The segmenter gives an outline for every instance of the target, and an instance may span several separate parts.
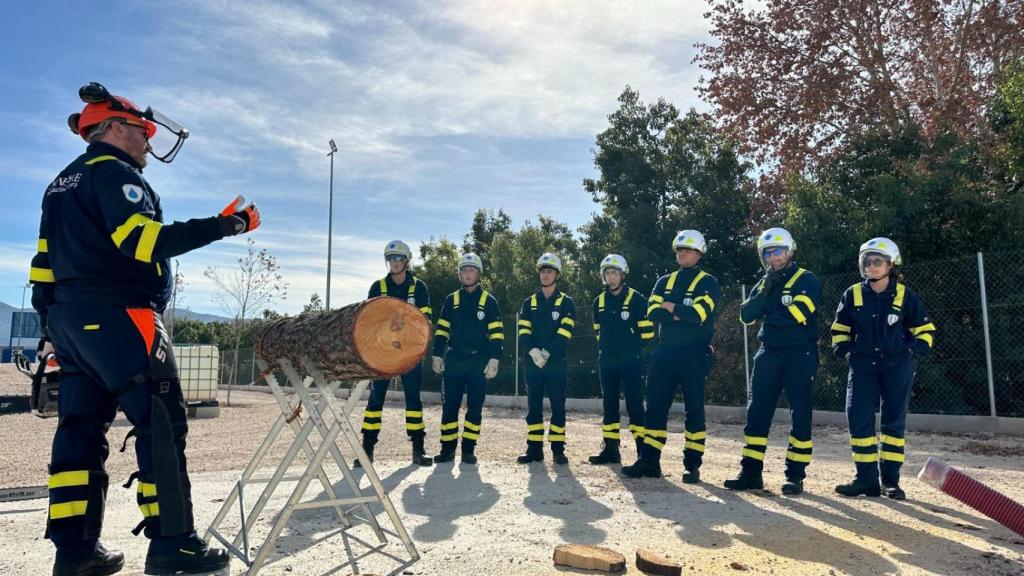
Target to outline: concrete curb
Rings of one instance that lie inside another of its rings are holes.
[[[1024,436],[1024,418],[997,417],[965,415],[909,414],[907,418],[907,429],[918,432],[951,433],[959,434],[978,433]],[[746,407],[714,406],[705,406],[706,418],[710,421],[742,425],[745,421]],[[603,411],[602,399],[597,398],[568,398],[565,403],[568,411],[599,413]],[[527,410],[527,398],[523,396],[508,396],[488,395],[485,406]],[[815,425],[847,426],[845,412],[823,411],[814,410],[813,421]],[[238,385],[234,386],[220,386],[221,390],[231,389],[235,390],[270,393],[268,386]],[[441,394],[436,392],[421,392],[421,399],[424,403],[437,405],[441,404]],[[776,409],[773,423],[789,423],[790,417],[788,409]],[[388,390],[388,402],[404,401],[404,393],[399,390]],[[683,403],[677,402],[671,406],[670,414],[683,415],[684,411]],[[339,397],[348,398],[348,389],[340,389]],[[625,413],[625,403],[620,401],[620,410]],[[368,390],[362,400],[368,399]],[[546,408],[550,404],[545,400]]]

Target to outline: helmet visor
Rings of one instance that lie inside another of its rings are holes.
[[[159,127],[150,139],[151,155],[162,162],[168,163],[172,162],[189,136],[189,131],[179,124],[158,111],[148,107],[141,116],[151,121]]]

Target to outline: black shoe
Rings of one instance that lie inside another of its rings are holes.
[[[225,550],[216,548],[210,548],[194,533],[187,537],[169,538],[160,538],[151,541],[145,564],[144,572],[148,575],[160,576],[182,574],[201,574],[221,570],[229,564],[230,558]]]
[[[529,445],[525,453],[519,456],[516,461],[520,464],[528,464],[532,462],[538,462],[543,461],[544,457],[542,448]]]
[[[743,472],[740,472],[735,478],[724,481],[724,487],[730,490],[738,491],[742,491],[750,489],[762,489],[764,488],[762,475]]]
[[[700,473],[698,468],[694,468],[685,470],[682,479],[683,483],[691,484],[695,484],[700,482]]]
[[[635,439],[636,450],[638,458],[642,452],[642,446],[643,446],[645,442],[643,437],[639,437]]]
[[[662,478],[662,473],[660,463],[642,459],[638,459],[633,465],[625,466],[621,468],[621,473],[625,476],[632,478],[640,478],[644,477],[657,478]]]
[[[450,462],[454,461],[455,457],[455,453],[454,449],[450,450],[446,449],[442,449],[442,451],[438,455],[433,458],[433,463],[437,464],[441,463]]]
[[[119,551],[108,551],[99,543],[96,548],[90,556],[75,561],[59,560],[54,563],[52,572],[53,576],[106,576],[119,572],[124,566],[124,554]]]
[[[363,442],[363,448],[369,458],[370,462],[374,462],[374,450],[375,442],[368,442],[364,435]],[[362,463],[358,459],[354,459],[352,468],[362,468]]]
[[[424,446],[424,440],[422,436],[420,436],[412,439],[412,463],[421,466],[433,466],[433,459],[425,455]]]
[[[797,481],[787,480],[782,486],[782,494],[787,495],[793,496],[798,495],[803,493],[803,481]]]
[[[478,460],[473,450],[467,450],[463,448],[461,456],[461,462],[465,464],[476,465]]]
[[[883,483],[882,488],[888,498],[901,501],[906,500],[906,495],[903,489],[897,484],[887,484]]]
[[[552,457],[554,463],[558,465],[565,465],[569,463],[569,460],[562,451],[557,452],[553,452]]]
[[[835,492],[843,496],[852,497],[863,495],[871,497],[878,497],[882,494],[878,483],[871,483],[855,479],[851,483],[835,486]]]
[[[619,450],[619,445],[618,441],[612,440],[606,440],[600,453],[589,457],[589,462],[596,465],[613,463],[614,464],[621,463],[621,456]]]

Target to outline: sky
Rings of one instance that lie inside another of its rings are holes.
[[[460,244],[476,209],[506,210],[516,227],[544,213],[577,229],[599,208],[582,186],[582,179],[595,176],[592,147],[626,84],[638,90],[645,103],[662,97],[682,108],[707,109],[694,92],[701,71],[693,63],[694,43],[707,39],[703,0],[602,1],[366,1],[313,0],[284,2],[219,0],[87,2],[37,0],[0,4],[0,76],[7,88],[0,127],[0,301],[19,306],[37,236],[41,196],[48,183],[84,149],[84,142],[67,129],[66,116],[82,108],[77,87],[95,80],[144,107],[151,106],[188,128],[192,134],[172,165],[151,160],[144,175],[160,196],[168,221],[213,215],[240,193],[259,205],[263,224],[251,236],[279,260],[288,286],[288,298],[271,306],[282,312],[298,312],[314,292],[325,295],[330,168],[328,139],[336,140],[331,307],[363,299],[370,283],[384,274],[383,245],[399,238],[413,246],[445,236]],[[179,257],[186,284],[182,306],[199,312],[222,313],[203,271],[212,266],[227,270],[245,250],[245,237],[239,235]]]

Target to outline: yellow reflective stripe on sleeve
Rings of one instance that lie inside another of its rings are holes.
[[[653,303],[651,304],[650,304],[646,312],[648,316],[654,311],[658,309],[661,305],[657,303]]]
[[[901,462],[905,462],[905,454],[901,453],[886,451],[881,451],[880,456],[882,460]]]
[[[440,327],[446,328],[450,328],[451,326],[450,322],[448,320],[441,318],[443,319],[438,319],[437,324]]]
[[[812,461],[812,456],[808,454],[803,454],[797,453],[790,451],[786,451],[786,459],[794,461],[794,462],[809,463]]]
[[[39,238],[37,244],[37,251],[40,253],[48,253],[48,241],[44,238]]]
[[[652,321],[646,320],[640,320],[637,322],[637,326],[641,328],[652,328],[654,327],[654,323]]]
[[[141,213],[136,213],[131,216],[112,233],[111,237],[115,245],[119,248],[124,241],[136,227],[142,226],[153,221],[149,216]]]
[[[851,327],[840,323],[836,321],[831,326],[831,330],[835,332],[851,333],[852,329]]]
[[[861,307],[863,304],[863,299],[862,288],[861,284],[857,284],[852,287],[853,295],[853,301],[854,307]]]
[[[446,338],[450,336],[450,333],[446,330],[438,328],[435,332],[436,337],[437,336],[446,337]]]
[[[532,330],[525,328],[523,328],[519,330],[518,335],[530,335],[532,334]]]
[[[518,325],[521,326],[529,328],[533,327],[532,326],[532,322],[528,320],[522,319],[518,320]]]
[[[850,440],[851,446],[864,447],[876,445],[878,441],[876,437],[872,436],[873,437],[851,438]]]
[[[807,324],[807,318],[799,308],[794,305],[788,305],[787,309],[796,321],[800,324]]]
[[[705,271],[700,271],[694,278],[689,285],[687,289],[687,293],[692,293],[695,289],[698,284],[704,277],[709,275]]]
[[[796,282],[800,277],[802,275],[807,271],[802,268],[798,268],[798,269],[784,286],[784,289],[790,289]]]
[[[851,337],[846,335],[833,335],[831,341],[833,345],[843,342],[851,341]]]
[[[571,339],[573,334],[569,331],[563,328],[559,328],[557,331],[557,334],[561,335],[567,338],[567,339]]]
[[[695,302],[692,307],[699,317],[701,323],[705,322],[708,314],[705,310],[702,304]]]
[[[83,328],[84,331],[96,331],[100,330],[101,326],[100,324],[91,324],[87,325],[84,325]]]
[[[503,324],[500,320],[498,321],[488,323],[487,327],[490,331],[496,328],[503,328]]]
[[[684,431],[684,438],[691,440],[701,440],[706,439],[707,435],[706,431],[694,432]]]
[[[49,519],[56,520],[76,516],[80,516],[85,515],[87,508],[88,500],[80,500],[49,505]]]
[[[763,437],[745,436],[745,443],[749,445],[760,446],[768,446],[768,437]]]
[[[910,332],[915,336],[920,334],[923,332],[935,331],[936,327],[933,323],[929,323],[924,325],[912,328],[910,328]]]
[[[792,436],[789,436],[789,442],[790,446],[800,449],[809,449],[813,447],[813,441],[811,440],[803,441],[799,440]]]
[[[695,442],[688,441],[684,443],[684,448],[687,449],[692,450],[703,453],[705,450],[705,445]]]
[[[153,497],[157,496],[157,487],[155,483],[148,483],[139,481],[137,491],[139,493],[144,497]]]
[[[656,294],[651,296],[651,297],[648,302],[655,303],[660,303],[664,301],[664,297]]]
[[[147,263],[151,263],[154,248],[163,224],[153,221],[143,225],[143,229],[135,253],[135,258],[140,261]]]
[[[931,333],[927,333],[916,336],[916,338],[926,342],[930,346],[928,347],[933,347],[933,337]]]
[[[575,322],[573,318],[569,317],[564,317],[560,320],[562,324],[566,324],[570,326],[575,326]]]
[[[897,283],[896,288],[896,295],[893,301],[893,306],[898,309],[902,308],[905,296],[906,287],[901,283]]]
[[[741,454],[743,457],[747,457],[761,461],[764,461],[765,453],[755,450],[744,448]]]
[[[809,296],[801,294],[794,297],[792,301],[803,303],[811,313],[815,312],[815,306],[813,302]]]
[[[655,335],[654,334],[653,332],[644,332],[642,333],[641,333],[640,337],[642,340],[646,340],[653,339]]]
[[[715,303],[711,297],[707,295],[703,295],[694,299],[694,303],[701,302],[706,302],[708,306],[708,312],[713,311],[715,307]]]
[[[599,331],[601,325],[598,323],[593,323],[593,325],[592,326],[594,331]]]
[[[853,461],[863,463],[869,463],[876,462],[880,459],[877,453],[865,454],[853,453]]]
[[[887,444],[894,446],[901,447],[905,446],[906,442],[905,438],[899,438],[883,434],[881,437],[881,442]]]
[[[71,471],[58,473],[50,476],[48,482],[48,489],[76,486],[88,486],[88,470],[80,470],[78,471]]]
[[[31,267],[30,269],[29,280],[33,282],[50,283],[55,283],[55,278],[52,269],[36,267]]]
[[[116,156],[108,155],[102,155],[91,159],[85,162],[85,165],[92,165],[100,162],[112,160],[117,160]]]

